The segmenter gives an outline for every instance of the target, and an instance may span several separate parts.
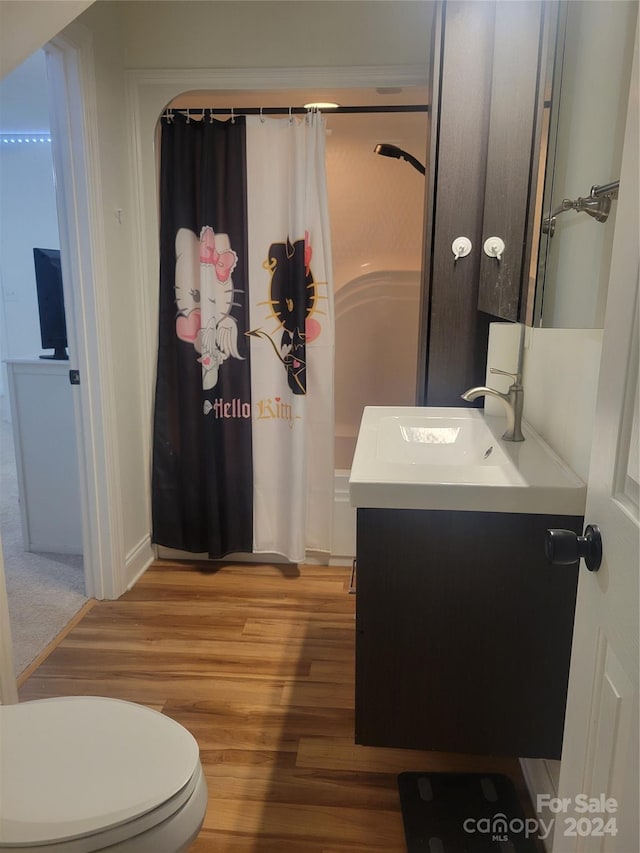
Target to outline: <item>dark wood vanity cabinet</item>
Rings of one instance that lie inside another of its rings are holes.
[[[544,542],[547,527],[566,528],[581,534],[583,518],[570,516],[360,508],[357,520],[356,743],[452,752],[560,758],[577,583],[577,567],[554,567],[545,561]]]

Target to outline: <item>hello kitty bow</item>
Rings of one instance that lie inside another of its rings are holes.
[[[209,225],[202,228],[200,236],[200,263],[214,266],[217,279],[221,282],[226,282],[237,265],[238,259],[236,252],[230,249],[219,252],[216,248],[215,243],[215,234],[213,230]]]

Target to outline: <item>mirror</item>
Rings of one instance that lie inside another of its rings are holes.
[[[553,94],[548,122],[548,138],[537,267],[534,271],[536,296],[533,324],[552,328],[599,328],[603,327],[616,208],[615,192],[610,193],[610,209],[604,221],[575,209],[596,204],[590,196],[592,187],[606,185],[619,180],[638,4],[626,1],[611,3],[606,0],[576,0],[560,5],[553,69]],[[566,199],[565,210],[549,221]],[[543,143],[541,160],[546,155]]]

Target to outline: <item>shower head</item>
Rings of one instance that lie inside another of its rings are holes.
[[[374,153],[384,156],[396,158],[400,158],[404,152],[396,146],[391,144],[380,143],[375,146]]]
[[[426,174],[426,168],[415,158],[402,149],[392,144],[380,143],[374,147],[374,153],[384,156],[399,159],[403,159],[411,164],[417,170],[424,175]]]

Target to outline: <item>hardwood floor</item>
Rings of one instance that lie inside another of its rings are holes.
[[[62,695],[103,695],[142,703],[169,715],[190,730],[198,741],[209,790],[209,805],[203,828],[192,853],[225,853],[231,851],[273,851],[279,853],[346,853],[350,851],[404,851],[405,844],[395,775],[403,770],[497,772],[510,776],[523,800],[527,797],[517,760],[362,747],[353,743],[355,597],[348,594],[350,569],[330,567],[218,564],[158,562],[118,602],[97,602],[20,687],[20,700]]]

